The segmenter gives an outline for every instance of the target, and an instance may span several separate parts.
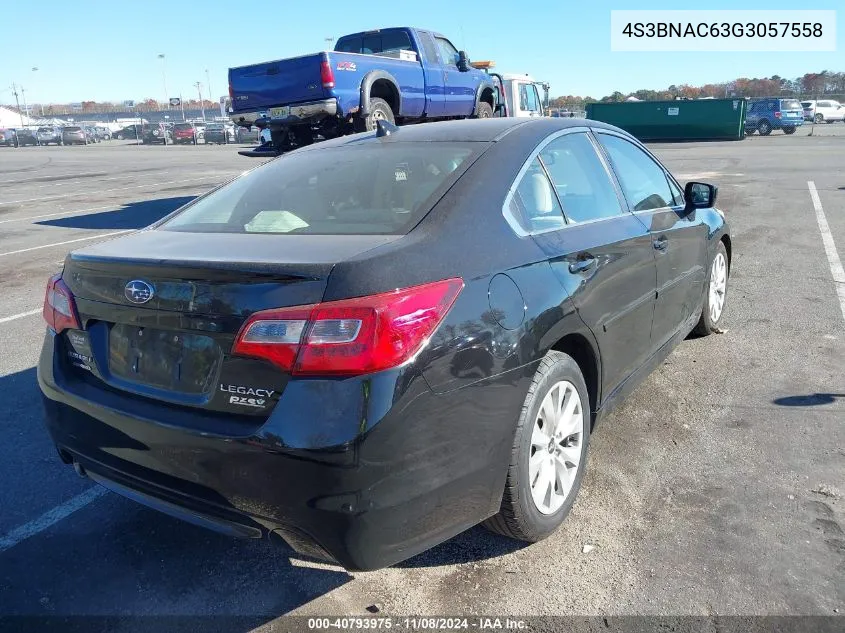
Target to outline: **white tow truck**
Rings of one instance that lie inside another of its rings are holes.
[[[497,93],[497,104],[494,110],[494,116],[523,118],[544,116],[548,107],[549,83],[536,80],[527,74],[504,74],[492,71],[495,65],[492,61],[471,62],[472,67],[486,71],[493,78]],[[544,92],[541,100],[540,90]]]

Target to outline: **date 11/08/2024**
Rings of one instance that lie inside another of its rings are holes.
[[[369,618],[359,617],[309,618],[307,625],[308,630],[372,630],[376,629],[425,630],[527,630],[529,624],[524,620],[505,617],[477,617],[473,618],[459,617],[435,617],[377,617]]]

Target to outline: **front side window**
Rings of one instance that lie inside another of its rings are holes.
[[[519,84],[520,106],[520,110],[525,111],[539,111],[539,104],[537,98],[537,94],[535,86],[532,84],[521,83],[523,84]]]
[[[339,235],[344,234],[405,234],[418,223],[431,207],[430,203],[454,182],[456,170],[484,146],[472,143],[397,143],[386,145],[374,144],[309,151],[278,159],[248,173],[187,207],[160,227],[164,230],[199,232],[301,234]]]
[[[569,222],[577,223],[621,215],[622,210],[614,185],[593,144],[585,133],[574,133],[562,136],[550,142],[540,153],[540,157],[547,169],[562,205],[564,214]]]
[[[609,156],[625,196],[632,210],[636,212],[662,208],[673,205],[673,198],[664,169],[641,149],[631,142],[616,136],[600,133],[599,138]]]
[[[458,52],[450,42],[444,38],[436,37],[435,39],[440,55],[441,60],[443,64],[457,67],[458,61]]]

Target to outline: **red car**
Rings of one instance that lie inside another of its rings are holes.
[[[172,132],[173,138],[173,142],[176,143],[197,144],[197,139],[198,131],[192,123],[178,123],[174,125]]]

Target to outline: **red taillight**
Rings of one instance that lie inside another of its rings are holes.
[[[230,100],[233,101],[234,101],[234,92],[233,88],[231,84],[229,84],[228,88]]]
[[[42,314],[49,327],[58,333],[68,328],[81,329],[72,293],[61,277],[61,274],[56,274],[48,281]]]
[[[777,111],[774,114],[775,118],[781,118],[782,114],[781,112]]]
[[[263,358],[296,375],[352,375],[370,373],[401,365],[418,353],[446,315],[464,286],[462,279],[454,278],[390,292],[358,298],[258,312],[252,315],[241,329],[231,351],[235,354]]]
[[[322,87],[329,89],[334,88],[335,84],[334,74],[328,59],[324,58],[321,63],[320,71],[322,84]]]

